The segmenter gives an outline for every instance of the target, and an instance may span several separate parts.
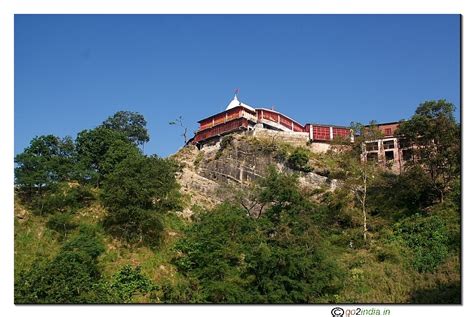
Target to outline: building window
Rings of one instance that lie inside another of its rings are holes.
[[[394,141],[395,140],[391,140],[387,141],[384,141],[383,143],[384,149],[393,149],[395,148]]]
[[[384,134],[385,136],[389,136],[392,135],[392,129],[390,128],[385,128],[384,130]]]
[[[386,161],[390,161],[394,160],[394,151],[385,151],[385,157]]]
[[[413,156],[412,150],[411,149],[407,149],[402,151],[402,156],[404,161],[408,161],[412,160]]]
[[[378,153],[368,153],[367,156],[367,160],[373,162],[377,162],[378,160]]]
[[[378,142],[369,142],[367,143],[366,144],[366,151],[378,151]]]

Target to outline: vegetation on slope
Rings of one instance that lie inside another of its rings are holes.
[[[266,175],[246,191],[234,190],[234,198],[210,210],[203,206],[195,206],[193,220],[184,220],[177,215],[186,203],[175,177],[180,165],[172,160],[144,155],[138,147],[148,141],[146,122],[140,114],[119,112],[95,129],[80,132],[76,140],[49,135],[34,138],[28,148],[16,157],[15,250],[15,303],[460,303],[460,215],[461,211],[459,129],[452,116],[452,105],[441,101],[421,104],[413,118],[402,125],[404,135],[417,135],[409,141],[420,151],[418,160],[408,164],[402,174],[397,175],[358,159],[362,141],[376,137],[372,131],[359,127],[359,136],[351,149],[320,154],[282,144],[266,144],[258,140],[248,140],[279,156],[295,173],[280,172],[270,166]],[[301,191],[296,175],[315,170],[341,182],[335,191]],[[261,206],[262,213],[252,214],[239,202],[243,191],[248,204]],[[422,122],[426,129],[420,130],[416,122]],[[423,153],[429,145],[429,156]]]

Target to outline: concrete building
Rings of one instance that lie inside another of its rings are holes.
[[[370,161],[374,161],[396,173],[403,171],[403,167],[406,162],[413,160],[413,150],[411,146],[401,138],[396,138],[395,133],[400,123],[401,122],[391,122],[378,124],[377,127],[383,135],[383,138],[365,143],[365,149],[363,155],[363,159]]]

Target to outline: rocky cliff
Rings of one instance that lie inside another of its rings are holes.
[[[182,187],[182,192],[190,198],[190,206],[197,205],[209,207],[223,201],[227,197],[221,193],[223,188],[229,190],[236,187],[244,189],[266,174],[268,167],[272,165],[281,171],[298,174],[301,186],[310,190],[319,189],[333,190],[337,185],[337,181],[327,178],[328,172],[317,158],[322,153],[321,146],[316,146],[309,144],[299,136],[281,132],[264,132],[257,133],[254,131],[245,133],[228,135],[204,146],[200,149],[193,145],[189,145],[183,148],[173,156],[182,166],[182,173],[177,177]],[[310,154],[307,171],[295,170],[289,163],[288,159],[297,148]],[[191,215],[191,210],[186,210],[184,214]],[[327,150],[330,146],[326,146],[323,151]]]

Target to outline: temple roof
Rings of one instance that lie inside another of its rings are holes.
[[[235,94],[233,100],[230,102],[226,108],[226,110],[229,110],[236,107],[241,106],[248,109],[252,111],[256,111],[255,110],[254,108],[250,106],[245,104],[245,103],[239,101],[237,97],[237,94]]]

